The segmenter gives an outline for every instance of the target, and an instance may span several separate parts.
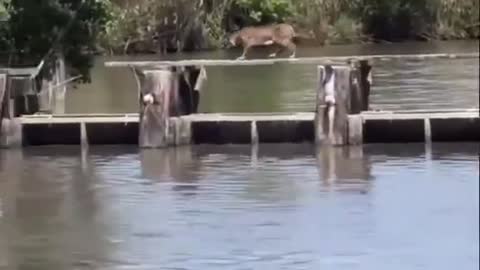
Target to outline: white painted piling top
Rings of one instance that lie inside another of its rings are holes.
[[[326,64],[338,62],[345,62],[354,60],[358,61],[362,60],[377,61],[406,60],[421,60],[439,58],[449,59],[470,58],[478,58],[480,55],[477,51],[472,53],[462,53],[452,54],[448,53],[430,54],[403,54],[381,55],[368,55],[346,56],[313,57],[303,58],[281,58],[259,59],[240,60],[220,59],[200,59],[160,61],[109,61],[105,62],[105,67],[132,67],[155,68],[170,66],[231,66],[254,65],[272,65],[278,63],[301,64]]]

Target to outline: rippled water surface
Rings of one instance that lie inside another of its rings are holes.
[[[17,150],[0,150],[0,270],[54,270],[207,269],[260,270],[299,269],[376,269],[403,270],[407,269],[464,270],[479,269],[479,144],[394,144],[390,145],[367,145],[356,148],[316,148],[311,145],[261,145],[258,149],[247,146],[195,146],[164,150],[140,150],[136,147],[94,147],[82,152],[79,147],[46,147]],[[470,108],[479,106],[478,58],[442,60],[379,62],[374,66],[374,83],[371,94],[372,107],[379,109],[417,109]],[[202,92],[200,108],[201,112],[273,112],[312,111],[315,99],[316,69],[315,65],[296,65],[280,64],[275,66],[208,68],[208,87]],[[137,112],[136,86],[129,69],[108,69],[103,67],[103,60],[99,58],[93,71],[93,82],[67,92],[66,113],[114,113]],[[380,45],[331,46],[318,49],[300,49],[298,56],[321,56],[377,54],[478,52],[478,41],[469,42],[415,43]],[[235,58],[239,51],[177,55],[181,58]],[[131,60],[148,59],[153,57],[127,57]]]
[[[420,144],[406,145],[368,145],[357,148],[316,149],[310,145],[261,145],[259,149],[248,146],[197,146],[166,150],[139,150],[135,147],[94,147],[82,152],[78,148],[58,147],[29,148],[20,151],[0,150],[0,269],[292,269],[478,269],[479,251],[479,144],[435,144],[431,147]]]
[[[479,108],[479,58],[469,59],[448,59],[408,60],[376,62],[373,67],[373,83],[370,100],[373,108],[387,110],[412,109]],[[317,74],[316,65],[291,64],[284,63],[271,66],[247,66],[207,67],[208,81],[200,99],[200,112],[284,112],[313,111],[316,96]],[[137,87],[132,74],[128,68],[103,68],[104,61],[113,60],[99,58],[93,71],[93,82],[68,92],[66,103],[66,113],[87,113],[91,112],[112,113],[137,112]],[[298,57],[334,56],[378,54],[461,53],[478,52],[478,41],[414,43],[372,45],[327,46],[322,48],[299,48]],[[239,51],[232,50],[228,51],[209,52],[169,56],[184,59],[200,58],[205,59],[220,58],[233,59],[239,55]],[[157,56],[135,57],[123,57],[118,60],[145,60],[162,59]],[[251,58],[263,58],[268,52],[254,51]]]

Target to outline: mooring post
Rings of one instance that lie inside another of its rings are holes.
[[[315,140],[317,144],[325,143],[335,145],[360,144],[363,140],[363,125],[361,116],[359,114],[363,111],[367,111],[369,107],[369,100],[370,88],[372,81],[372,68],[369,62],[365,60],[349,62],[347,66],[335,66],[327,65],[318,67],[318,77],[319,79],[317,93],[315,124]]]
[[[14,118],[11,110],[12,106],[10,98],[10,90],[8,84],[8,74],[0,74],[0,147],[9,148],[16,147],[20,147],[22,144],[22,126],[21,122],[18,118]]]
[[[198,105],[201,89],[207,79],[204,67],[199,67],[189,66],[184,68],[172,67],[165,67],[149,70],[140,70],[134,67],[133,70],[139,91],[140,112],[139,139],[139,143],[140,147],[163,147],[174,145],[189,144],[191,141],[191,129],[190,120],[180,116],[196,113]]]
[[[8,105],[8,98],[9,97],[5,98],[6,102],[4,102],[4,98],[6,95],[6,90],[7,75],[5,74],[0,74],[0,131],[1,129],[2,121],[1,121],[5,116],[6,112],[3,111],[6,110],[7,110]]]
[[[351,85],[350,80],[351,70],[351,66],[337,66],[333,67],[329,65],[318,67],[318,74],[319,80],[318,84],[315,121],[315,140],[317,144],[325,143],[333,145],[346,145],[348,142],[348,114],[350,110],[350,95]]]
[[[360,113],[369,110],[369,103],[370,87],[372,83],[372,67],[368,60],[361,60],[359,61],[354,61],[349,63],[351,67],[351,86],[350,109],[348,113],[348,144],[353,145],[357,145],[363,143],[363,119]]]
[[[349,62],[351,69],[351,96],[350,101],[351,105],[349,113],[352,114],[358,114],[363,111],[367,111],[369,108],[369,102],[370,88],[372,81],[372,67],[368,60],[362,60],[356,61]]]
[[[171,135],[169,133],[171,130],[169,120],[172,107],[175,103],[175,99],[178,92],[177,90],[178,86],[175,73],[168,69],[162,69],[158,70],[154,70],[142,71],[136,74],[139,79],[140,91],[140,110],[139,133],[139,147],[165,147],[172,143]]]

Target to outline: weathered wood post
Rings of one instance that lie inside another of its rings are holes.
[[[16,147],[21,146],[22,142],[22,129],[20,120],[18,118],[14,118],[12,107],[13,103],[10,98],[11,94],[9,85],[8,80],[8,74],[0,74],[0,147]]]
[[[0,133],[1,131],[3,117],[4,119],[5,117],[6,112],[3,111],[8,109],[8,98],[5,98],[6,94],[6,87],[7,75],[5,74],[0,74]],[[0,135],[1,137],[1,133]]]
[[[369,102],[370,88],[372,81],[372,77],[371,73],[372,67],[368,60],[362,60],[358,61],[354,61],[349,63],[352,69],[351,76],[351,106],[350,114],[357,114],[363,111],[367,111],[369,108]]]
[[[52,79],[53,83],[53,89],[48,90],[52,94],[53,94],[52,98],[53,100],[52,113],[57,114],[64,114],[66,109],[65,104],[65,99],[67,88],[66,84],[61,85],[66,79],[66,71],[64,58],[61,54],[55,61],[55,72]],[[52,87],[50,84],[49,87]]]
[[[351,107],[348,118],[348,144],[353,145],[357,145],[363,143],[363,120],[360,114],[363,111],[369,111],[369,102],[370,88],[372,81],[372,67],[367,60],[361,60],[359,61],[355,61],[351,63],[352,70],[351,83]]]
[[[140,110],[139,143],[140,147],[164,147],[172,145],[190,144],[191,136],[191,126],[189,120],[179,116],[197,113],[200,91],[207,78],[204,67],[188,66],[184,68],[170,67],[165,67],[149,70],[141,70],[133,68],[139,91]]]
[[[318,67],[318,71],[319,83],[317,91],[317,105],[315,117],[315,141],[318,144],[345,145],[348,143],[347,134],[348,114],[350,110],[350,82],[351,68],[348,66],[337,66],[333,67],[328,65]],[[327,93],[326,83],[332,83],[333,87],[333,100],[331,94]],[[331,69],[331,72],[326,72]]]
[[[368,61],[350,62],[344,66],[337,66],[333,67],[328,65],[318,67],[318,83],[315,122],[315,140],[317,144],[344,145],[361,143],[362,139],[362,125],[360,113],[369,109],[369,97],[371,78],[371,67]]]
[[[139,94],[140,106],[139,137],[139,147],[165,147],[169,145],[169,137],[170,125],[169,120],[170,116],[175,114],[176,107],[175,106],[176,97],[178,92],[178,86],[175,74],[170,70],[166,68],[165,69],[147,70],[143,71],[135,70],[140,88]]]

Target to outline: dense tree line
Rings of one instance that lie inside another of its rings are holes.
[[[69,64],[71,73],[82,74],[88,82],[88,71],[92,64],[92,53],[110,53],[114,54],[135,53],[161,53],[169,51],[197,50],[223,47],[229,33],[248,25],[254,25],[278,22],[288,22],[294,24],[297,29],[311,36],[316,43],[344,43],[387,40],[396,41],[411,39],[466,39],[479,37],[479,0],[44,0],[40,1],[24,0],[0,0],[0,44],[1,60],[15,65],[37,63],[42,59],[46,59],[47,67],[50,59],[60,56],[64,57]]]

